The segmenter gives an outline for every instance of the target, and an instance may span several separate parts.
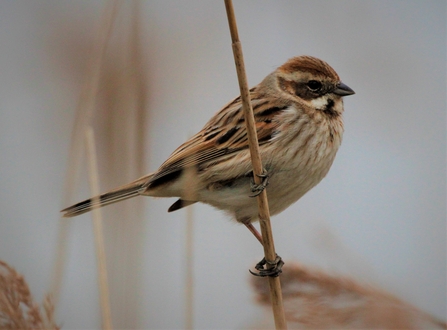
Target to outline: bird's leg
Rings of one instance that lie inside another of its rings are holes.
[[[245,223],[245,225],[248,229],[255,237],[261,244],[262,246],[263,244],[262,236],[259,232],[253,225],[252,223]]]
[[[260,184],[256,184],[253,177],[253,173],[252,172],[251,180],[250,184],[251,190],[254,194],[248,196],[251,197],[256,197],[261,194],[264,189],[268,186],[269,182],[269,177],[268,172],[264,169],[262,174],[256,175],[261,178],[262,178],[262,180]]]
[[[282,267],[284,264],[280,256],[276,255],[275,261],[268,261],[264,258],[256,264],[255,269],[259,272],[255,273],[250,270],[248,271],[253,275],[261,277],[269,276],[272,277],[277,277],[282,271]],[[245,225],[250,231],[258,240],[263,245],[262,237],[258,230],[254,227],[252,223],[245,223]],[[266,266],[266,268],[263,267]]]

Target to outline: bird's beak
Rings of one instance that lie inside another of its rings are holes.
[[[334,89],[333,93],[340,96],[346,96],[351,95],[356,93],[351,89],[351,88],[344,84],[344,83],[341,82],[337,84],[335,90]]]

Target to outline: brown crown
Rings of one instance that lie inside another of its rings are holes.
[[[307,72],[317,76],[325,76],[333,79],[339,81],[339,76],[331,66],[325,62],[317,58],[309,56],[299,56],[290,59],[284,64],[277,69],[289,73],[298,71]]]

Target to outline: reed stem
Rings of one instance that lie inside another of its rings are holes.
[[[232,45],[243,107],[249,145],[253,170],[253,176],[256,184],[261,184],[261,179],[260,175],[264,173],[260,155],[253,111],[250,100],[249,90],[246,76],[241,43],[239,39],[236,20],[233,5],[231,0],[225,0],[225,4],[232,42]],[[269,261],[275,261],[276,255],[272,232],[268,202],[266,188],[257,197],[259,213],[259,219],[262,237],[262,244],[264,248],[265,259]],[[279,277],[268,277],[273,311],[276,329],[287,329],[284,310],[280,281]]]

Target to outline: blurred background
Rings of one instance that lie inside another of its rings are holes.
[[[327,61],[357,94],[345,99],[345,132],[343,144],[327,177],[298,202],[272,220],[276,251],[285,259],[336,274],[345,275],[387,291],[444,321],[446,317],[446,77],[446,1],[366,1],[287,1],[233,0],[251,87],[289,58],[307,53]],[[83,87],[91,74],[92,49],[98,46],[98,31],[103,25],[105,1],[0,1],[0,257],[24,275],[38,301],[60,281],[56,317],[65,329],[97,328],[101,326],[94,241],[90,214],[61,221],[59,210],[90,195],[85,157],[69,155]],[[94,124],[102,192],[157,169],[177,146],[200,129],[214,113],[239,93],[223,1],[121,1],[110,33],[101,72]],[[186,210],[167,214],[166,209],[176,200],[141,198],[103,208],[113,326],[117,328],[183,329],[185,322]],[[246,229],[209,206],[193,205],[194,328],[201,329],[230,329],[250,326],[264,311],[255,304],[247,270],[262,258],[262,248]],[[77,163],[73,184],[67,185],[67,168]],[[63,271],[60,277],[54,275],[58,256],[63,256]]]

